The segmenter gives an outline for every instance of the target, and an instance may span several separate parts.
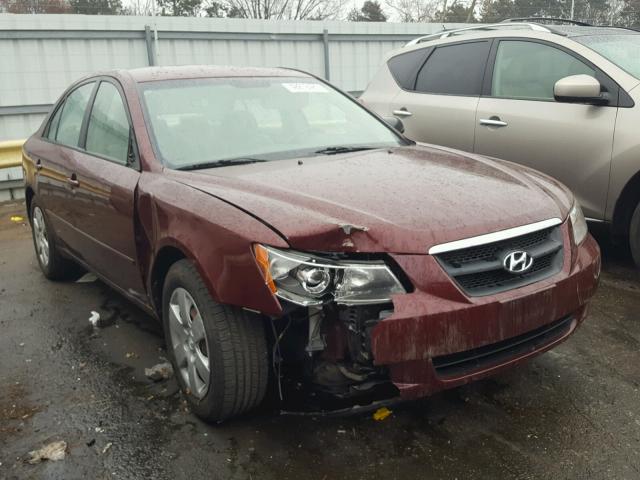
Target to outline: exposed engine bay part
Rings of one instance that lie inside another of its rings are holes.
[[[373,402],[381,399],[372,396],[384,389],[386,398],[396,393],[390,382],[386,368],[374,365],[371,350],[371,332],[378,322],[393,313],[392,304],[373,305],[343,306],[332,303],[319,306],[290,308],[284,317],[272,320],[273,343],[272,364],[275,377],[277,381],[281,400],[287,395],[287,384],[298,391],[307,390],[341,400],[360,399],[369,396]]]
[[[308,342],[305,350],[309,355],[313,355],[314,352],[322,351],[326,348],[326,344],[321,334],[321,328],[323,316],[322,307],[308,307],[309,316],[308,321]]]

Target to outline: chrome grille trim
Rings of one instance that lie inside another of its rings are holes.
[[[558,217],[553,218],[530,224],[468,238],[445,243],[433,246],[428,250],[428,254],[433,255],[492,243],[516,237],[562,224],[563,221]]]

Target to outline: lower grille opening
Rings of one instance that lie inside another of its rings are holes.
[[[514,357],[520,356],[539,349],[561,337],[569,331],[573,317],[569,316],[545,326],[518,336],[507,339],[499,342],[474,349],[447,355],[432,358],[432,362],[438,376],[442,378],[460,377],[478,370],[505,362]]]

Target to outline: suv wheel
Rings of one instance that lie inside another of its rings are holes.
[[[218,304],[213,300],[192,261],[182,260],[175,263],[170,269],[165,280],[163,291],[163,323],[168,354],[171,360],[176,378],[194,413],[206,421],[221,421],[240,414],[258,405],[265,396],[269,374],[268,369],[267,342],[262,319],[237,308]]]
[[[629,231],[629,241],[630,249],[634,262],[638,268],[640,265],[640,202],[636,207],[632,216]]]

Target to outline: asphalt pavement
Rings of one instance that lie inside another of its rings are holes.
[[[633,268],[627,254],[604,244],[604,273],[585,325],[563,345],[510,372],[422,400],[393,408],[393,414],[382,421],[374,421],[370,413],[341,418],[285,416],[272,404],[254,413],[220,425],[206,425],[190,413],[173,380],[153,383],[144,376],[144,369],[164,360],[163,340],[158,324],[100,281],[57,283],[47,281],[38,270],[28,225],[10,216],[24,215],[22,204],[0,205],[0,479],[302,479],[316,480],[352,479],[640,479],[640,273]],[[62,460],[28,464],[29,452],[59,440],[67,442],[66,455]],[[89,322],[92,310],[99,312],[106,326],[95,329]]]

